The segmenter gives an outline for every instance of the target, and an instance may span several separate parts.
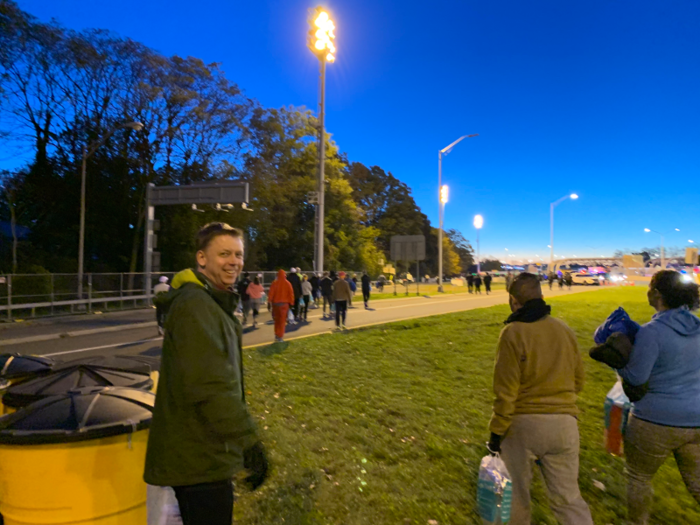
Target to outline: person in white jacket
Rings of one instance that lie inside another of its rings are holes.
[[[168,277],[162,275],[159,279],[159,284],[154,286],[153,292],[156,297],[161,294],[167,293],[170,289],[170,285],[166,283],[168,283]],[[159,334],[163,336],[164,332],[163,325],[165,317],[165,313],[163,307],[158,305],[156,301],[156,314],[158,330]]]

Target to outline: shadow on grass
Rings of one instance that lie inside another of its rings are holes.
[[[258,349],[258,353],[265,357],[269,357],[284,352],[288,348],[289,344],[288,342],[276,342],[269,345],[260,347]]]

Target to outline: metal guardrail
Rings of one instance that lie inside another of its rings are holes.
[[[176,272],[162,272],[151,275],[151,284],[146,288],[145,273],[89,273],[84,275],[83,288],[83,297],[78,296],[78,274],[0,274],[0,319],[8,320],[66,315],[77,313],[91,313],[99,307],[101,311],[145,308],[151,305],[152,289],[158,282],[159,277],[166,276],[171,281]],[[259,271],[247,270],[251,279],[259,275],[266,290],[277,275],[277,271]],[[312,271],[302,271],[302,274],[312,275]],[[351,275],[357,273],[359,279],[360,272],[347,272]]]

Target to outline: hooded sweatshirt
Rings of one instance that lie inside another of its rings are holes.
[[[700,319],[689,311],[685,306],[656,313],[650,322],[642,326],[637,334],[629,362],[625,368],[619,370],[620,375],[631,384],[637,386],[648,382],[648,393],[639,401],[634,404],[633,413],[635,417],[653,423],[677,427],[700,427]]]
[[[285,271],[281,269],[277,273],[277,278],[270,286],[268,297],[268,301],[272,304],[286,303],[293,305],[295,301],[295,295],[291,283],[287,280]]]

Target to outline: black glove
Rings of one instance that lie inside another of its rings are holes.
[[[251,490],[255,490],[264,483],[267,477],[269,465],[263,443],[259,441],[244,451],[244,468],[252,472],[244,480]]]
[[[491,433],[490,439],[488,443],[487,442],[487,447],[490,453],[494,455],[501,452],[501,436],[494,433]]]

